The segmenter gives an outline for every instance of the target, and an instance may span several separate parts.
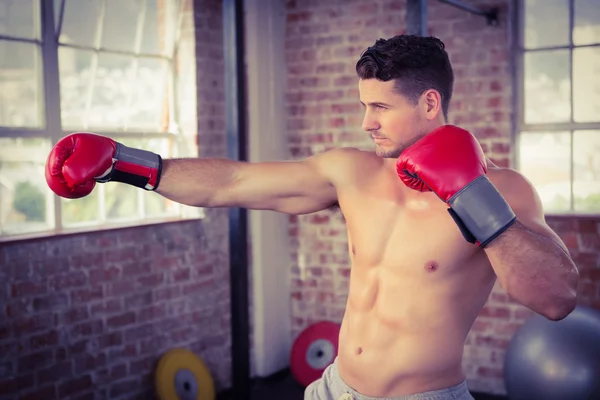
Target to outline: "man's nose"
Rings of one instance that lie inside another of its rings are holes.
[[[372,115],[368,110],[365,114],[362,125],[363,130],[367,131],[371,131],[378,130],[380,126],[378,122]]]

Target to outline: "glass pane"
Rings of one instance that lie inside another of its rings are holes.
[[[88,100],[92,87],[92,68],[93,52],[65,47],[59,47],[59,63],[61,106],[61,117],[64,130],[78,130],[86,127],[88,104]]]
[[[130,81],[130,89],[132,98],[128,108],[129,114],[128,127],[132,129],[159,132],[165,132],[168,128],[168,104],[169,82],[167,74],[169,70],[169,63],[165,60],[154,58],[139,58],[137,74],[135,81]]]
[[[0,126],[21,127],[41,127],[43,123],[43,92],[41,78],[40,47],[35,44],[0,40]]]
[[[574,120],[577,122],[595,122],[600,121],[600,47],[593,47],[589,48],[576,48],[573,52],[573,89],[574,111]]]
[[[51,143],[49,139],[41,138],[0,138],[0,234],[19,234],[54,229],[54,215],[53,194],[46,183],[44,172],[45,161],[51,149]]]
[[[524,60],[525,100],[525,123],[553,122],[564,122],[569,121],[571,116],[570,97],[570,81],[569,50],[557,50],[555,51],[544,51],[525,53]]]
[[[126,51],[132,53],[136,51],[135,45],[138,34],[138,22],[141,16],[142,6],[142,0],[106,0],[106,10],[103,27],[101,47],[106,49]]]
[[[100,184],[97,184],[92,193],[85,197],[77,199],[69,199],[61,198],[62,222],[63,227],[77,227],[91,225],[95,225],[99,220],[99,198],[101,190]]]
[[[39,0],[0,0],[0,35],[5,35],[22,38],[33,39],[40,39],[40,23]]]
[[[574,207],[575,211],[596,212],[600,211],[600,131],[575,131],[573,139],[574,181],[573,189],[574,195]]]
[[[123,128],[129,115],[134,107],[138,106],[132,98],[132,93],[136,88],[134,63],[135,59],[133,56],[105,53],[99,53],[98,58],[98,66],[93,81],[91,107],[87,126],[103,129],[116,130]]]
[[[111,222],[127,220],[134,220],[139,219],[142,215],[142,211],[139,206],[140,202],[139,195],[140,197],[142,189],[133,186],[121,183],[113,182],[112,183],[104,184],[105,196],[105,200],[106,220]]]
[[[546,212],[570,210],[570,132],[522,132],[519,137],[519,160],[520,170],[532,183],[540,195],[544,208]]]
[[[575,0],[574,19],[573,41],[575,45],[580,45],[600,43],[600,2],[597,0]]]
[[[96,40],[103,1],[93,0],[65,0],[65,6],[62,27],[59,38],[59,42],[65,44],[75,44],[83,46],[94,47],[97,45]]]
[[[569,0],[525,0],[524,42],[525,47],[529,49],[556,46],[569,45]]]
[[[144,22],[144,32],[142,36],[140,53],[147,54],[165,54],[164,49],[159,48],[164,46],[164,41],[161,40],[160,35],[164,30],[166,19],[165,20],[166,13],[162,12],[163,10],[158,11],[158,0],[148,0],[146,3],[145,17]],[[161,8],[165,7],[166,2],[161,1]]]

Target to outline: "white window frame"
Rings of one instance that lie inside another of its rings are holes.
[[[101,52],[139,57],[152,57],[164,59],[170,63],[169,84],[171,92],[169,96],[169,127],[167,132],[159,133],[152,133],[128,130],[117,131],[93,130],[96,133],[110,137],[145,139],[159,138],[176,140],[181,133],[178,123],[178,110],[176,98],[176,79],[173,67],[177,52],[177,40],[175,40],[173,51],[167,56],[134,52],[115,51],[72,44],[59,44],[59,38],[66,0],[60,0],[59,15],[55,16],[54,0],[39,0],[40,39],[29,39],[0,34],[0,40],[35,44],[41,47],[42,79],[42,87],[44,103],[41,117],[42,121],[42,128],[19,128],[0,125],[0,138],[48,138],[53,146],[63,137],[74,131],[62,129],[61,112],[60,82],[58,52],[59,46],[95,51],[95,58]],[[180,212],[178,216],[154,217],[148,220],[142,218],[108,223],[102,220],[96,223],[73,228],[63,228],[61,198],[53,195],[54,229],[18,234],[0,234],[0,243],[10,241],[67,234],[147,225],[177,221],[192,220],[204,217],[203,209],[197,208],[197,215],[185,216]],[[181,0],[177,23],[180,24],[184,0]],[[102,14],[106,7],[106,0],[97,0],[101,2]],[[175,27],[176,36],[180,34],[179,27]],[[55,26],[55,21],[58,16],[58,30]],[[98,184],[94,190],[102,190]],[[143,18],[143,12],[137,18]]]
[[[574,121],[573,76],[573,60],[572,53],[574,48],[595,47],[600,48],[600,43],[589,45],[573,45],[574,14],[574,0],[568,0],[569,8],[569,44],[561,46],[551,46],[532,49],[525,49],[525,0],[513,0],[511,5],[513,26],[511,31],[513,62],[512,68],[513,72],[513,101],[515,108],[513,126],[513,141],[512,163],[519,171],[519,138],[520,132],[533,132],[537,131],[544,132],[570,132],[571,137],[570,144],[570,209],[566,211],[550,211],[545,214],[552,216],[596,216],[600,215],[600,209],[596,212],[580,211],[574,210],[574,201],[573,184],[574,180],[573,149],[573,132],[580,130],[600,130],[600,122],[580,123]],[[571,118],[570,122],[558,123],[554,122],[548,123],[525,123],[525,72],[524,61],[526,53],[539,51],[556,50],[569,50],[570,54],[569,60],[570,80],[570,96]]]

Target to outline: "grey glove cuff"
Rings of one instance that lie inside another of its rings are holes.
[[[488,244],[516,221],[516,216],[511,208],[493,184],[489,180],[487,176],[483,175],[473,181],[449,199],[448,203],[450,207],[449,212],[459,226],[466,240],[472,243],[478,243],[482,248]]]
[[[97,178],[96,181],[102,183],[113,181],[126,183],[150,191],[155,191],[159,185],[162,172],[162,160],[161,156],[152,152],[140,149],[128,147],[120,143],[116,142],[116,151],[113,159],[114,163],[112,168],[109,173]]]

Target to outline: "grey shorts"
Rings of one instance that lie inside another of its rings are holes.
[[[336,359],[331,365],[326,368],[321,378],[313,382],[305,389],[304,396],[304,400],[474,400],[467,388],[466,380],[455,386],[443,389],[399,397],[389,398],[382,398],[370,397],[362,395],[345,383],[340,376],[338,371]]]

